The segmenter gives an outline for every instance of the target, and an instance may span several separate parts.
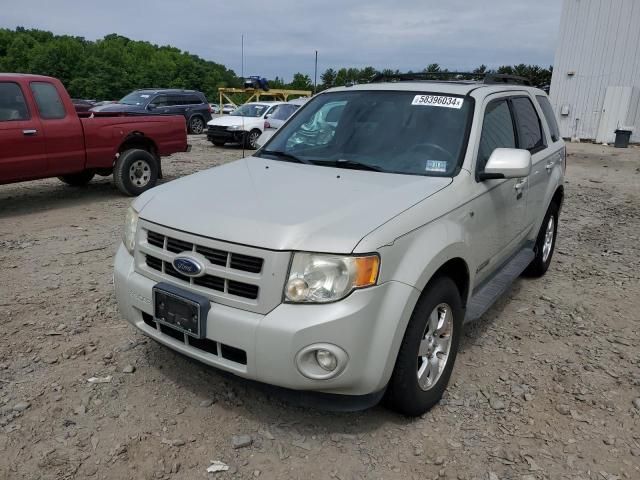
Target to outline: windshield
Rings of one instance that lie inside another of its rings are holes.
[[[372,170],[397,173],[437,176],[452,176],[458,167],[466,145],[466,132],[473,107],[471,99],[460,96],[394,91],[352,91],[321,94],[306,104],[299,113],[280,129],[256,156],[278,159],[294,158],[301,162],[322,165],[351,167],[358,164]],[[268,152],[280,153],[275,155]]]
[[[119,100],[119,103],[129,105],[146,105],[149,101],[152,95],[153,94],[142,92],[132,92]]]
[[[268,105],[256,104],[244,104],[231,113],[232,116],[255,117],[254,118],[260,117],[265,114],[268,107]]]

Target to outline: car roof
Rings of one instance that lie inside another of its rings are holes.
[[[193,90],[177,89],[161,89],[146,88],[142,89],[137,89],[133,92],[143,93],[141,92],[152,93],[158,93],[179,94],[202,94],[202,92],[197,91]]]
[[[56,80],[55,78],[48,76],[31,74],[17,73],[0,73],[0,79],[5,80],[16,79],[20,78],[21,79],[25,78],[35,80]]]
[[[352,86],[332,88],[324,92],[345,91],[406,91],[432,93],[437,93],[466,96],[473,92],[475,97],[486,96],[495,93],[509,91],[529,91],[537,95],[547,95],[543,91],[537,88],[525,85],[503,84],[489,84],[473,81],[403,81],[401,82],[388,82],[361,84]]]
[[[282,104],[287,102],[279,101],[257,101],[255,102],[248,102],[244,104],[247,105],[277,105]]]

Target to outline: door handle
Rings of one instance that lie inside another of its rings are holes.
[[[552,169],[555,164],[555,161],[553,160],[547,162],[545,167],[548,173],[550,173]]]
[[[37,130],[35,129],[24,129],[23,131],[23,135],[28,136],[32,136],[37,135]]]

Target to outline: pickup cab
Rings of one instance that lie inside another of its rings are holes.
[[[421,81],[411,73],[396,80],[330,89],[311,98],[252,156],[169,183],[138,196],[127,214],[122,244],[115,257],[114,282],[121,314],[140,331],[164,345],[207,364],[250,379],[294,390],[323,393],[315,397],[336,399],[341,409],[361,407],[387,397],[388,405],[407,415],[419,415],[440,401],[452,373],[465,322],[477,320],[521,274],[539,278],[551,265],[564,193],[565,148],[546,92],[530,86],[505,82],[506,77],[487,77],[482,81]]]
[[[161,176],[161,157],[188,150],[185,120],[183,116],[129,116],[125,114],[104,114],[85,112],[78,113],[67,91],[59,80],[44,76],[21,74],[0,74],[0,184],[55,177],[72,186],[86,185],[95,175],[107,176],[112,174],[117,188],[126,195],[137,195],[153,187]]]

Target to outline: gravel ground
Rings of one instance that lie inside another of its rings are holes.
[[[129,199],[120,196],[109,179],[95,179],[87,188],[72,189],[54,179],[0,187],[0,475],[1,479],[194,479],[203,478],[328,479],[577,479],[640,479],[640,352],[639,327],[640,148],[622,150],[588,144],[570,144],[565,207],[561,216],[558,245],[551,269],[542,280],[521,280],[479,322],[467,328],[450,387],[441,404],[419,419],[406,419],[380,407],[359,413],[335,414],[292,405],[255,386],[189,360],[139,335],[118,317],[112,289],[112,263]],[[235,147],[216,148],[193,136],[194,150],[165,161],[165,181],[241,157],[242,151]],[[228,472],[206,473],[213,460],[225,463]],[[89,377],[105,377],[107,383],[88,383]]]

